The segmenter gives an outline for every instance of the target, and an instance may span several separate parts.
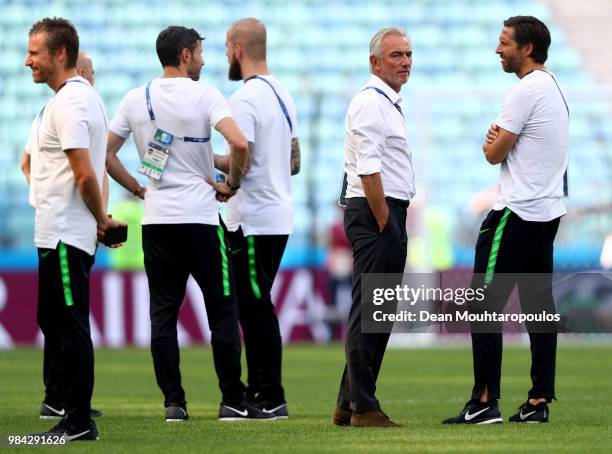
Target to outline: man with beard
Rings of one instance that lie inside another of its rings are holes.
[[[76,30],[70,22],[61,18],[45,18],[34,24],[29,32],[28,51],[25,65],[32,69],[33,82],[46,83],[55,93],[38,116],[35,145],[36,165],[32,166],[30,179],[35,189],[31,198],[36,210],[35,225],[35,243],[38,249],[39,266],[37,319],[45,338],[45,357],[57,360],[63,386],[63,419],[44,435],[63,435],[69,440],[98,440],[98,430],[90,415],[94,378],[94,360],[89,321],[89,278],[95,255],[97,238],[102,239],[109,228],[119,226],[118,222],[108,217],[102,202],[100,181],[103,175],[108,126],[103,102],[87,80],[77,74],[76,65],[79,48],[79,38]]]
[[[188,277],[192,275],[204,294],[209,325],[212,332],[211,340],[214,362],[222,395],[219,416],[220,420],[269,419],[274,416],[263,414],[244,399],[245,387],[241,381],[240,346],[237,303],[232,284],[233,277],[228,255],[225,229],[220,220],[215,190],[224,197],[234,196],[240,184],[248,155],[247,143],[232,117],[229,106],[219,91],[210,85],[197,83],[203,65],[202,38],[196,30],[172,25],[159,34],[156,44],[157,53],[163,68],[163,76],[129,92],[122,100],[111,123],[107,153],[107,167],[111,176],[129,191],[140,195],[143,191],[136,179],[128,174],[115,155],[132,132],[141,159],[140,172],[149,177],[145,200],[142,233],[144,258],[150,293],[151,348],[157,382],[164,394],[165,416],[167,422],[183,421],[188,418],[184,389],[181,384],[177,335],[177,319],[185,294]],[[209,140],[213,127],[229,142],[231,160],[227,182],[213,187],[204,181],[214,177],[213,155]]]
[[[353,271],[352,304],[350,309],[345,352],[346,361],[332,423],[341,426],[368,427],[399,427],[382,410],[375,393],[378,376],[391,330],[378,333],[362,333],[362,281],[370,273],[403,274],[407,251],[406,216],[410,200],[415,194],[414,171],[404,118],[400,105],[402,99],[399,93],[403,85],[408,81],[412,65],[412,47],[408,35],[400,28],[391,27],[379,30],[371,39],[369,60],[371,75],[367,84],[354,96],[348,108],[345,123],[345,153],[346,193],[340,196],[346,200],[344,223],[346,234],[352,246],[354,265]]]
[[[230,80],[243,80],[244,84],[230,97],[230,108],[248,142],[249,150],[248,174],[243,177],[241,191],[227,203],[227,221],[239,302],[240,323],[243,331],[248,371],[247,395],[264,412],[282,418],[289,417],[281,380],[282,344],[279,326],[271,296],[271,290],[288,238],[294,227],[290,176],[299,173],[300,157],[295,103],[281,83],[269,72],[266,60],[266,28],[258,19],[247,18],[235,22],[227,32],[226,45]],[[231,161],[229,156],[215,155],[215,166],[225,173]]]
[[[532,16],[517,16],[506,19],[496,51],[505,72],[515,73],[520,80],[507,95],[499,117],[490,127],[483,148],[486,160],[491,164],[501,164],[499,191],[497,201],[481,226],[475,252],[473,288],[486,288],[484,302],[472,307],[473,311],[501,312],[513,289],[517,284],[523,313],[555,312],[552,290],[553,244],[561,217],[566,211],[562,199],[568,194],[566,173],[568,158],[569,110],[565,96],[555,77],[544,65],[551,40],[549,31],[545,24]],[[479,324],[472,324],[472,338],[474,381],[471,399],[457,416],[444,420],[448,424],[487,424],[503,422],[499,408],[502,353],[501,323]],[[532,363],[531,370],[532,387],[528,393],[528,399],[509,420],[513,422],[548,422],[549,416],[548,403],[555,399],[555,375],[557,328],[553,323],[525,323],[530,338]]]
[[[52,357],[52,351],[45,349],[43,363],[43,376],[45,387],[45,396],[39,411],[40,419],[61,419],[65,414],[65,388],[61,377],[60,360]],[[33,159],[36,163],[37,141],[39,125],[42,114],[38,114],[32,124],[29,139],[25,148],[21,163],[21,167],[27,182],[30,186],[29,202],[35,209],[35,185],[30,185],[31,163]],[[91,57],[82,51],[77,54],[76,73],[90,83],[93,88],[94,82],[94,69]],[[108,174],[104,171],[102,190],[102,204],[106,211],[108,205],[109,189]],[[91,408],[92,417],[98,417],[102,415],[101,411]]]

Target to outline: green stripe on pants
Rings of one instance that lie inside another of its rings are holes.
[[[504,214],[500,220],[498,225],[495,231],[488,262],[484,282],[484,286],[488,285],[492,282],[495,268],[498,256],[502,235],[509,216],[511,212],[510,208],[505,208]]]
[[[220,242],[220,249],[221,257],[223,289],[224,296],[229,296],[231,293],[230,289],[229,276],[229,269],[226,246],[223,227],[218,224],[217,231]]]
[[[74,303],[71,288],[71,282],[69,269],[67,248],[66,248],[65,244],[60,241],[59,244],[59,250],[60,268],[65,301],[66,306],[73,306]]]
[[[257,280],[257,276],[255,256],[255,241],[253,236],[247,236],[248,253],[249,273],[250,277],[251,285],[255,298],[260,299],[261,297],[261,292]]]

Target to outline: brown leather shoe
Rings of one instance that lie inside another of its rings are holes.
[[[351,410],[347,410],[336,406],[333,417],[333,424],[340,426],[349,426],[351,422],[351,417],[353,413]]]
[[[390,420],[388,416],[384,412],[380,411],[371,411],[369,412],[353,412],[350,421],[350,426],[355,427],[385,427],[392,428],[401,427],[400,425]]]

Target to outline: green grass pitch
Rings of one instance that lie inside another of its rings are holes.
[[[283,373],[290,413],[289,421],[222,423],[216,420],[220,396],[216,384],[210,349],[194,347],[182,350],[181,365],[191,419],[183,423],[166,424],[163,417],[163,401],[154,379],[150,353],[141,349],[96,350],[96,380],[93,404],[105,413],[98,421],[101,440],[93,443],[74,442],[67,449],[91,452],[161,453],[172,452],[287,452],[291,453],[342,452],[455,452],[522,452],[612,452],[612,346],[559,346],[557,384],[558,401],[551,405],[551,422],[547,424],[502,424],[486,426],[442,426],[440,420],[458,412],[467,399],[471,386],[471,351],[466,347],[447,349],[387,350],[378,384],[378,396],[385,411],[404,426],[399,429],[360,429],[335,427],[330,423],[343,364],[343,350],[341,345],[325,346],[298,345],[285,348]],[[35,349],[0,351],[0,431],[3,435],[32,433],[49,428],[53,422],[38,420],[38,411],[42,394],[42,351]],[[528,346],[506,347],[504,354],[501,409],[505,421],[524,400],[530,384]],[[21,452],[40,450],[19,448]]]

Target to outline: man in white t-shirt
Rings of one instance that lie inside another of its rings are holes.
[[[226,44],[230,79],[245,82],[231,97],[229,101],[232,113],[248,142],[249,148],[248,174],[243,177],[240,191],[228,202],[226,218],[239,303],[240,322],[244,338],[248,372],[247,394],[262,411],[275,414],[278,418],[288,418],[288,412],[281,380],[282,342],[279,326],[270,292],[289,237],[293,229],[293,215],[291,177],[299,172],[300,156],[296,110],[293,99],[281,83],[269,72],[266,60],[266,28],[260,20],[248,18],[234,22],[227,33]],[[215,166],[224,172],[228,172],[229,156],[215,155]]]
[[[64,405],[65,397],[65,389],[62,379],[59,361],[51,356],[51,352],[47,348],[44,352],[43,369],[43,376],[45,387],[45,397],[41,405],[39,413],[41,419],[61,419],[65,413]],[[36,162],[37,143],[38,131],[43,112],[41,111],[36,117],[32,124],[29,138],[25,148],[21,163],[21,167],[27,182],[30,186],[29,195],[29,203],[34,209],[35,188],[30,181],[31,165],[32,161]],[[94,69],[91,57],[80,50],[76,65],[76,73],[85,79],[94,87]],[[108,205],[109,187],[108,174],[104,170],[102,193],[103,206],[106,211]],[[101,411],[91,408],[92,417],[98,417],[102,415]]]
[[[203,292],[212,338],[213,357],[222,395],[219,416],[220,420],[255,419],[270,419],[244,398],[245,387],[241,381],[240,348],[237,301],[232,281],[232,269],[226,241],[226,231],[220,220],[216,197],[225,198],[233,196],[240,185],[248,154],[247,143],[240,131],[222,94],[213,86],[197,82],[203,65],[202,38],[196,30],[172,25],[159,34],[156,44],[157,53],[163,68],[163,76],[129,92],[121,101],[110,126],[107,160],[108,174],[135,195],[144,192],[136,180],[128,174],[115,155],[131,133],[141,159],[139,171],[149,177],[145,198],[142,234],[144,258],[150,293],[151,348],[157,382],[164,395],[166,421],[181,421],[188,418],[184,389],[181,384],[177,330],[177,319],[185,294],[188,277],[192,275]],[[227,183],[214,183],[214,159],[209,139],[213,127],[229,142],[231,161]]]
[[[35,189],[32,202],[35,208],[35,243],[38,248],[39,265],[38,322],[45,337],[45,354],[58,360],[65,392],[62,413],[66,416],[47,434],[64,434],[69,439],[94,440],[98,438],[97,427],[90,415],[94,378],[94,363],[89,321],[89,275],[94,259],[98,238],[102,238],[109,227],[116,227],[120,224],[107,216],[102,202],[100,182],[103,176],[108,126],[104,107],[101,99],[88,81],[78,75],[75,68],[79,47],[78,34],[70,22],[60,18],[45,18],[33,25],[29,33],[28,54],[25,64],[31,68],[34,83],[47,83],[55,93],[38,117],[35,138],[37,163],[32,168],[30,179]]]
[[[566,213],[562,198],[567,195],[566,169],[568,160],[569,110],[565,96],[556,79],[544,66],[551,40],[549,31],[545,24],[532,16],[517,16],[506,19],[496,51],[505,72],[514,73],[521,79],[507,95],[500,115],[490,128],[483,149],[487,162],[501,165],[498,199],[481,226],[477,242],[472,287],[485,289],[485,301],[470,308],[473,313],[501,313],[514,287],[518,285],[522,313],[556,313],[552,291],[553,245],[561,217]],[[471,399],[456,417],[448,418],[444,423],[489,423],[502,422],[499,408],[502,350],[502,325],[496,323],[472,323],[474,382]],[[548,403],[555,399],[555,368],[558,325],[552,323],[525,323],[530,337],[532,362],[531,371],[532,387],[528,393],[528,399],[509,420],[513,422],[547,422],[549,417]]]

